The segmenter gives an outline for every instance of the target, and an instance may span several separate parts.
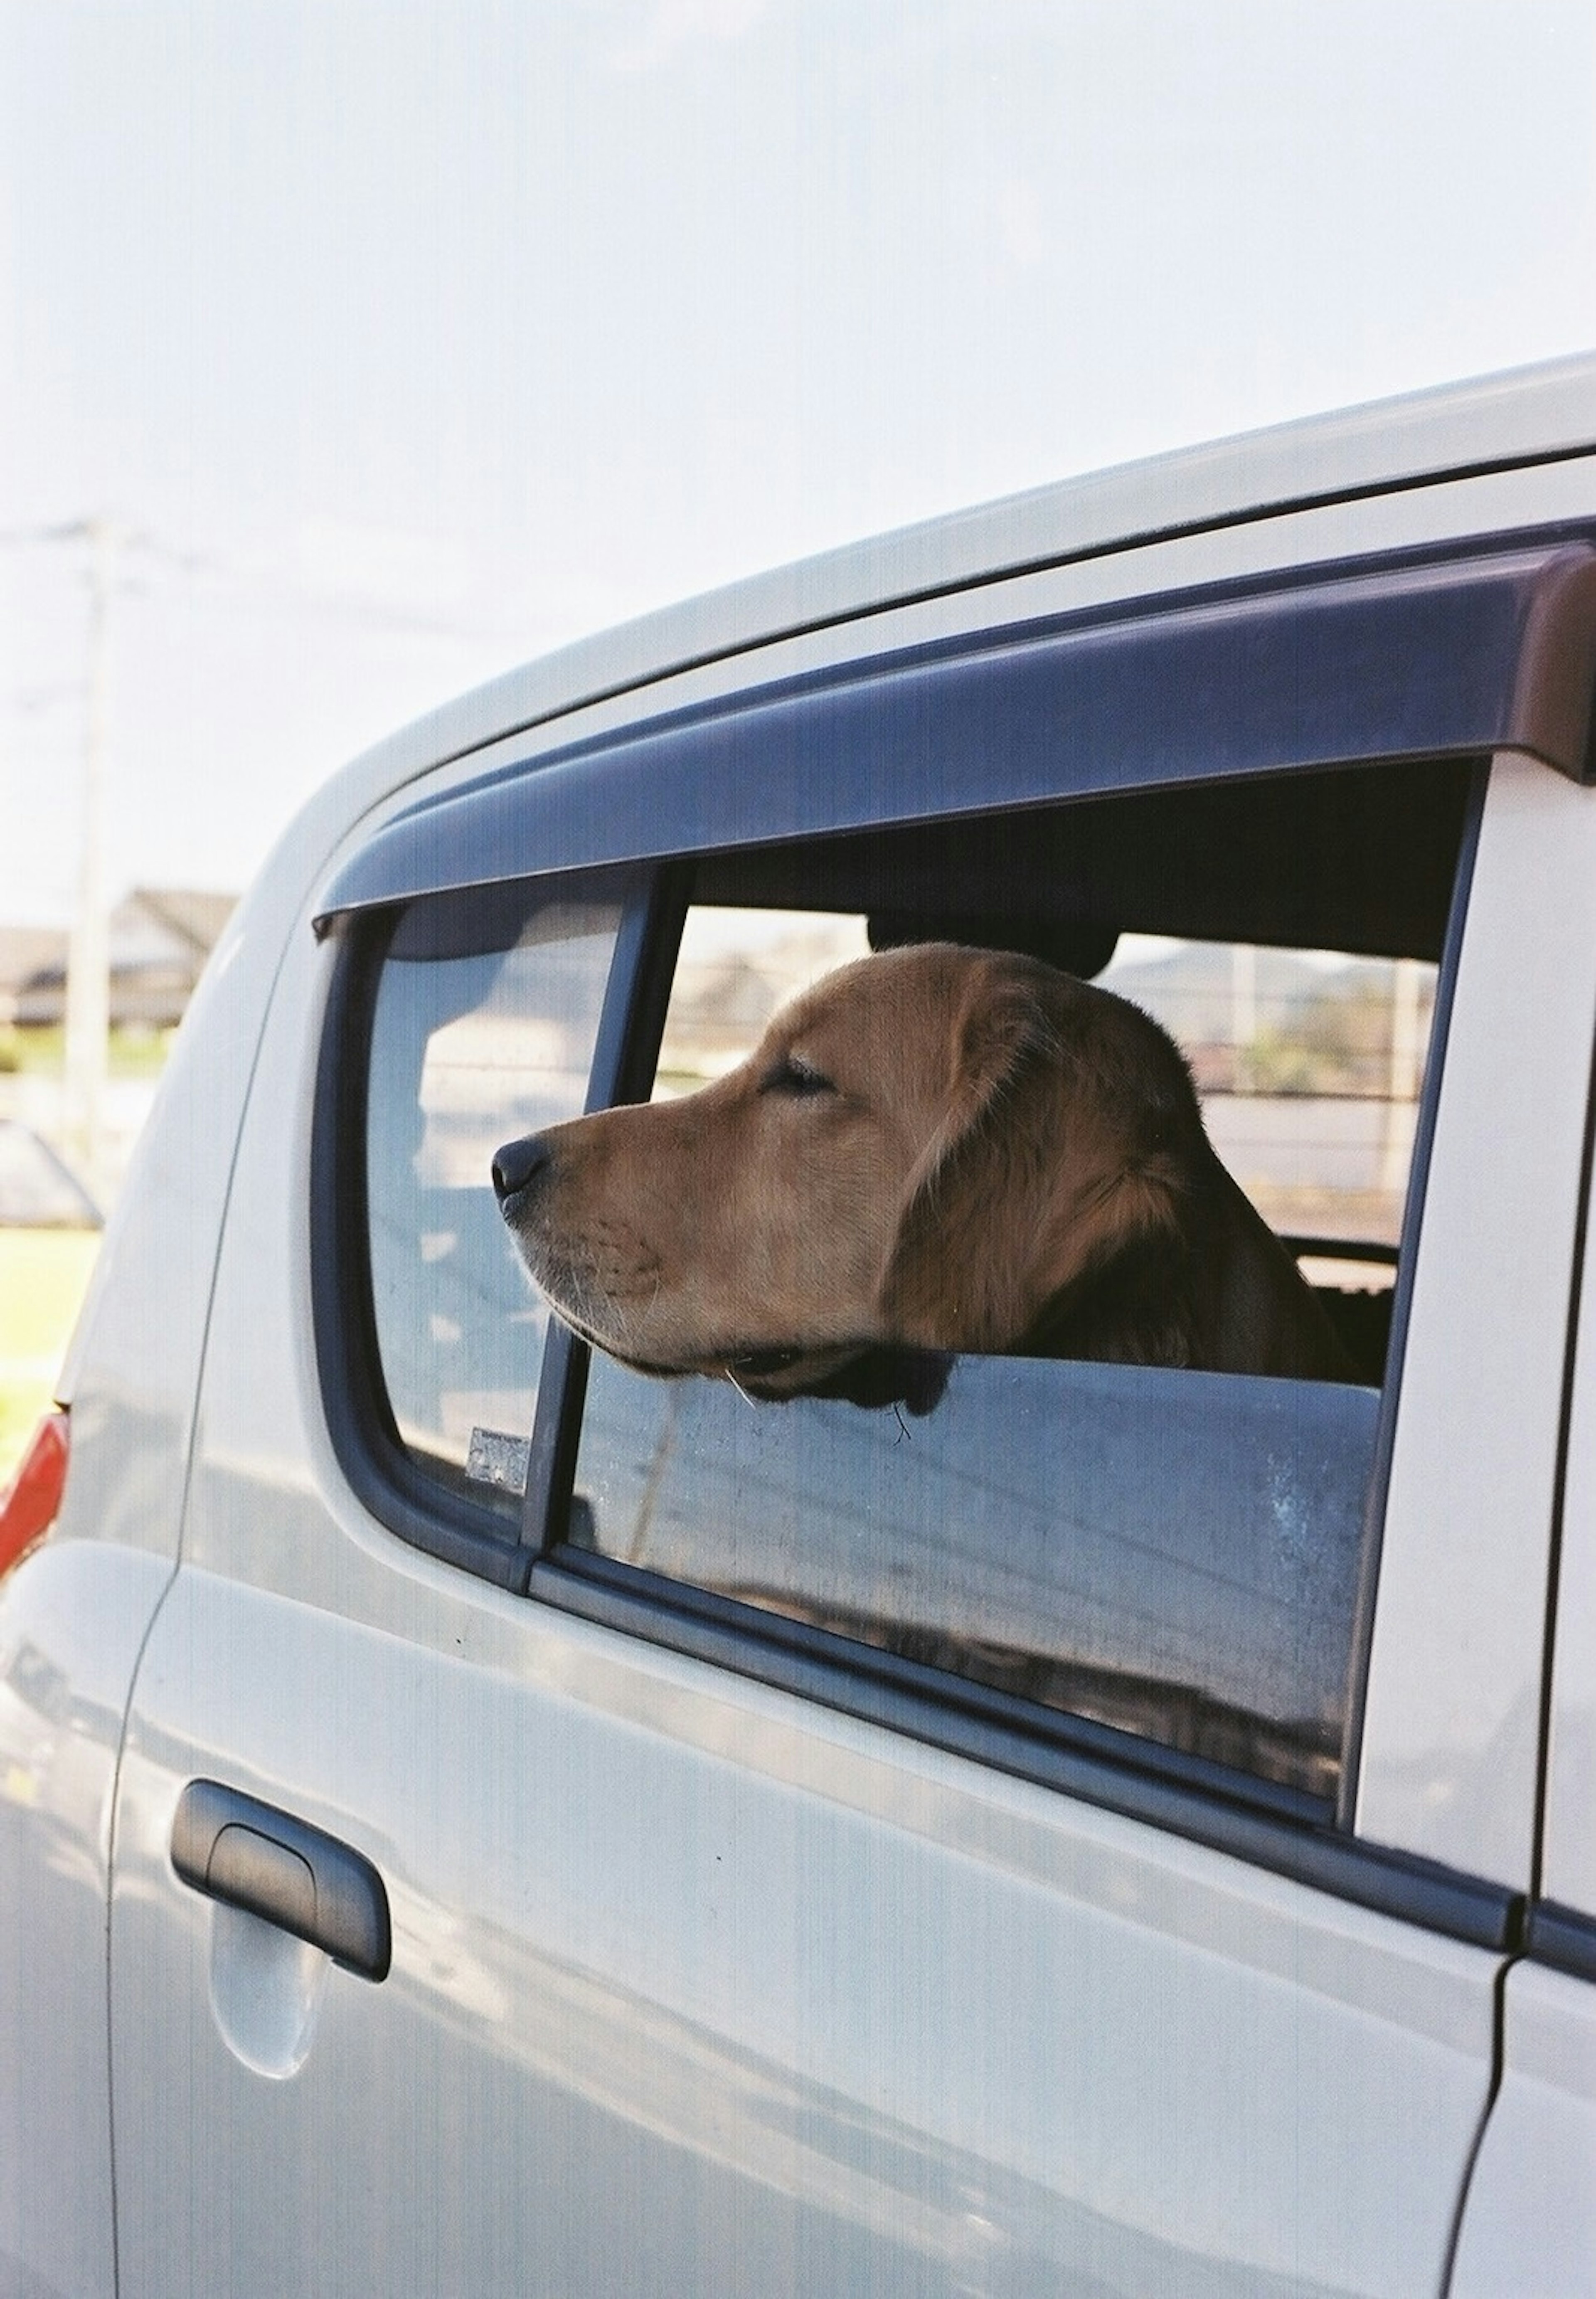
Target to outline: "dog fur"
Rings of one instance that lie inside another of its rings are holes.
[[[612,1108],[506,1146],[494,1160],[495,1188],[523,1260],[558,1315],[588,1341],[646,1374],[719,1375],[764,1398],[811,1393],[927,1407],[957,1353],[1035,1355],[1304,1378],[1346,1378],[1347,1369],[1327,1319],[1293,1261],[1211,1150],[1185,1061],[1162,1029],[1128,1001],[1026,957],[933,942],[884,952],[838,969],[777,1014],[752,1056],[723,1078],[675,1102]]]

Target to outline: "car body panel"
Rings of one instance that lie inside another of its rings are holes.
[[[0,1584],[0,1890],[10,1928],[0,2021],[0,2116],[10,2137],[0,2154],[0,2287],[110,2298],[112,2256],[107,1929],[115,1788],[128,1704],[138,1656],[177,1560],[211,1291],[241,1116],[266,1002],[282,951],[281,884],[269,875],[233,917],[187,1016],[121,1196],[103,1236],[87,1297],[55,1389],[71,1402],[70,1465],[62,1508],[49,1539]]]
[[[9,1935],[0,1963],[0,2091],[6,2107],[6,2145],[0,2151],[0,2292],[71,2294],[71,2299],[112,2299],[114,2286],[109,2062],[106,2021],[106,1913],[114,1791],[128,1695],[143,1638],[170,1574],[167,1564],[139,1549],[54,1540],[28,1556],[6,1580],[0,1621],[0,1897]]]
[[[1494,1959],[1057,1798],[716,1672],[486,1590],[431,1607],[413,1584],[410,1636],[351,1631],[320,1610],[185,1570],[151,1644],[128,1759],[112,1938],[123,2294],[298,2288],[319,2266],[333,2288],[639,2293],[851,2290],[1052,2292],[1069,2276],[1105,2291],[1409,2293],[1434,2285],[1489,2079]],[[222,1766],[237,1780],[245,1748],[249,1789],[346,1839],[380,1865],[394,1913],[395,1971],[381,1988],[329,1971],[307,2040],[285,2004],[293,2080],[270,2081],[246,2061],[224,1915],[172,1879],[165,1847],[184,1780]],[[465,1610],[502,1664],[461,1662]]]
[[[1596,1269],[1592,1269],[1591,1207],[1587,1201],[1584,1265],[1558,1574],[1554,1652],[1550,1704],[1542,1885],[1547,1899],[1596,1922]]]
[[[1584,1125],[1596,1019],[1596,944],[1590,933],[1590,890],[1596,882],[1596,797],[1527,763],[1504,759],[1495,763],[1474,871],[1425,1204],[1381,1558],[1358,1803],[1359,1832],[1528,1890],[1531,1880],[1547,1592],[1569,1329],[1570,1274],[1581,1212]]]

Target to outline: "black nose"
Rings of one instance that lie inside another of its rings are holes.
[[[508,1208],[511,1199],[517,1199],[552,1164],[552,1154],[543,1135],[530,1135],[499,1148],[492,1161],[492,1180],[501,1208]]]

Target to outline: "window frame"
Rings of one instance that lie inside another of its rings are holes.
[[[378,988],[389,947],[406,904],[394,902],[344,925],[323,1020],[314,1085],[309,1201],[312,1329],[326,1425],[340,1468],[362,1504],[402,1540],[509,1591],[525,1593],[531,1565],[525,1508],[519,1530],[431,1475],[413,1459],[399,1437],[382,1376],[367,1239],[370,1210],[365,1150],[368,1069]],[[564,892],[619,901],[621,912],[589,1071],[585,1109],[627,1098],[635,1048],[650,1020],[640,1001],[641,955],[658,937],[661,898],[670,874],[623,870],[570,874],[559,881]],[[545,1447],[555,1440],[559,1416],[545,1415],[541,1372],[532,1445],[535,1466],[540,1429]],[[545,1353],[544,1368],[563,1384],[565,1368],[556,1353]]]
[[[334,973],[317,1074],[311,1220],[317,1355],[333,1448],[357,1497],[399,1537],[505,1589],[1061,1792],[1443,1932],[1499,1951],[1517,1942],[1523,1903],[1509,1888],[1355,1837],[1353,1816],[1383,1531],[1423,1205],[1474,859],[1493,743],[1483,738],[1451,751],[1473,770],[1437,988],[1432,1043],[1410,1171],[1350,1661],[1347,1733],[1337,1807],[1167,1747],[571,1547],[565,1535],[586,1393],[587,1350],[555,1322],[544,1344],[520,1540],[407,1465],[383,1431],[384,1400],[373,1391],[372,1332],[350,1245],[364,1230],[364,1174],[356,1191],[339,1157],[363,1121],[365,1039],[380,960],[403,902],[427,892],[512,878],[629,885],[591,1068],[587,1108],[644,1099],[650,1089],[694,860],[752,845],[794,845],[858,826],[829,818],[830,790],[812,795],[804,822],[694,840],[671,819],[647,854],[598,872],[558,854],[532,864],[520,833],[505,839],[505,801],[518,776],[502,770],[406,809],[355,852],[335,876],[315,925],[344,944]],[[967,817],[975,808],[940,791],[935,802],[895,793],[869,818],[883,829]],[[418,834],[437,826],[432,810],[461,800],[432,886],[399,884],[391,869],[413,866]],[[1532,718],[1547,650],[1525,610],[1511,710]],[[636,755],[657,720],[575,751]],[[1003,632],[932,651],[943,659],[1000,651],[1018,635]],[[1390,765],[1412,751],[1340,751],[1342,764]],[[1159,602],[1141,601],[1102,620],[1156,620]],[[1209,766],[1198,776],[1245,786],[1261,776]],[[1280,605],[1302,590],[1301,578],[1256,586]],[[753,687],[715,708],[720,720],[770,691]],[[1567,679],[1565,618],[1548,683]],[[1584,755],[1567,744],[1554,766],[1577,777]],[[1180,762],[1138,787],[1192,779]],[[1559,566],[1551,538],[1540,534],[1541,567]],[[979,811],[1008,811],[1018,801],[1001,791]],[[846,673],[855,685],[871,674],[868,657]],[[839,684],[829,673],[805,689],[820,694]],[[1323,760],[1282,759],[1276,774]],[[1317,569],[1312,589],[1322,599],[1330,570]],[[581,771],[575,751],[554,756]]]
[[[1382,1532],[1422,1210],[1471,874],[1489,773],[1475,768],[1436,991],[1435,1012],[1408,1190],[1350,1650],[1347,1733],[1336,1807],[1309,1795],[706,1590],[586,1551],[569,1542],[569,1515],[585,1405],[589,1350],[563,1326],[551,1324],[527,1494],[525,1530],[534,1554],[528,1593],[557,1607],[1080,1798],[1138,1818],[1289,1875],[1487,1946],[1506,1946],[1517,1919],[1517,1904],[1505,1889],[1356,1839],[1352,1814]],[[642,1100],[657,1053],[687,892],[682,890],[668,943],[643,955],[636,1010],[649,1018],[630,1050],[628,1100]]]
[[[567,1537],[590,1352],[555,1320],[544,1340],[520,1538],[413,1465],[401,1448],[381,1391],[363,1237],[366,1215],[364,1158],[339,1158],[340,1148],[364,1140],[365,1062],[377,981],[402,905],[349,922],[334,973],[318,1070],[311,1203],[318,1360],[335,1451],[359,1498],[398,1537],[506,1590],[1092,1804],[1457,1938],[1500,1950],[1515,1938],[1520,1904],[1506,1888],[1409,1855],[1361,1843],[1351,1832],[1351,1812],[1384,1517],[1417,1239],[1475,849],[1489,769],[1475,766],[1436,992],[1435,1015],[1409,1186],[1352,1638],[1340,1805],[1116,1729],[575,1547]],[[554,874],[561,892],[625,891],[589,1081],[587,1108],[646,1099],[652,1083],[693,876],[691,857],[640,872]]]

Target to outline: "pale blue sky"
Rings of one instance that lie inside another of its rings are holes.
[[[1113,461],[1262,422],[1596,344],[1596,8],[1577,0],[0,0],[0,532],[16,535],[106,514],[135,532],[115,608],[110,882],[242,884],[298,799],[354,749],[476,678],[651,605],[859,535]],[[72,544],[0,547],[0,918],[65,917],[74,880],[85,589]]]

